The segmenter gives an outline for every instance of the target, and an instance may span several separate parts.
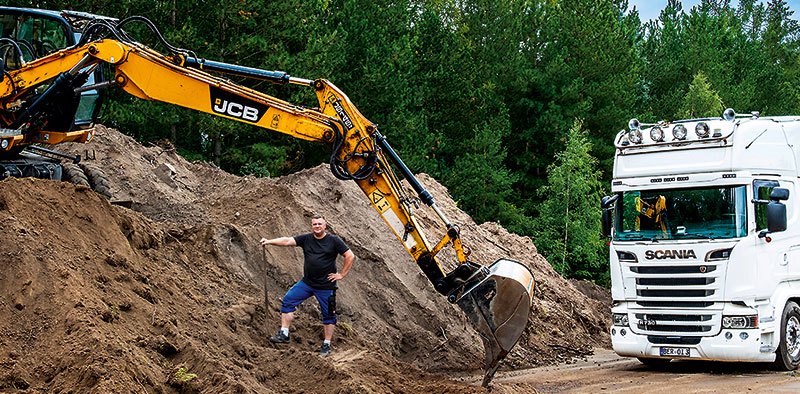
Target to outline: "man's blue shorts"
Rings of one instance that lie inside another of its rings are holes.
[[[300,279],[292,288],[290,288],[282,300],[281,313],[287,313],[294,312],[297,306],[313,295],[318,300],[323,324],[336,324],[336,302],[335,289],[331,289],[325,290],[312,288]]]

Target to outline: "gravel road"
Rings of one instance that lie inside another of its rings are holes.
[[[744,363],[719,363],[699,361],[674,361],[664,368],[658,369],[644,366],[634,358],[619,357],[610,350],[598,349],[593,356],[573,364],[514,371],[499,371],[493,382],[505,384],[522,389],[532,388],[539,393],[667,393],[671,394],[692,393],[800,393],[800,377],[794,372],[780,372],[772,369],[770,364]],[[475,378],[477,385],[479,380]]]

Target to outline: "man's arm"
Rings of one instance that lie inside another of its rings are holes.
[[[347,250],[343,255],[344,257],[344,263],[342,268],[341,273],[332,273],[328,275],[328,279],[332,282],[340,280],[344,278],[347,274],[352,266],[355,256],[351,250]]]
[[[261,238],[261,244],[265,246],[267,245],[286,246],[296,246],[296,240],[292,237],[281,237],[272,239]]]

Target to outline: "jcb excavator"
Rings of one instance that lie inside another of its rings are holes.
[[[60,12],[0,7],[0,66],[0,179],[10,176],[32,176],[42,178],[72,180],[80,170],[70,163],[62,165],[52,157],[80,160],[34,144],[55,144],[67,141],[87,142],[93,137],[98,93],[103,88],[115,87],[142,99],[166,102],[287,134],[297,138],[325,143],[331,145],[330,169],[339,180],[354,180],[439,293],[464,311],[484,342],[486,354],[483,386],[488,385],[502,360],[517,342],[527,323],[534,279],[528,268],[517,262],[501,258],[488,267],[469,261],[467,249],[462,245],[459,230],[436,205],[432,196],[417,180],[375,125],[362,115],[343,92],[326,79],[300,79],[278,71],[269,71],[201,59],[191,51],[177,48],[166,42],[153,24],[146,18],[135,16],[121,20],[71,11]],[[210,74],[210,72],[227,74],[313,89],[319,101],[317,109],[289,103]],[[394,164],[417,194],[418,200],[431,208],[446,228],[446,235],[434,244],[429,243],[414,216],[412,206],[416,199],[406,195],[389,163]],[[136,22],[149,28],[170,53],[162,54],[133,39],[123,28]],[[447,273],[435,256],[447,245],[452,245],[458,260],[456,268]],[[102,66],[111,69],[114,77],[103,81],[99,70]],[[88,177],[93,186],[104,179],[96,173]]]

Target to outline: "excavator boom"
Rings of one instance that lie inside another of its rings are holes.
[[[374,124],[362,115],[344,93],[329,81],[322,79],[313,80],[293,77],[283,72],[263,70],[201,59],[191,52],[166,45],[171,53],[167,56],[131,39],[122,29],[127,23],[140,22],[154,27],[143,17],[132,17],[118,22],[112,19],[91,20],[82,30],[88,35],[75,44],[21,65],[13,70],[2,70],[5,77],[0,80],[0,126],[9,136],[0,147],[7,152],[68,133],[68,130],[48,130],[56,115],[64,116],[53,107],[63,107],[71,92],[115,86],[136,97],[169,103],[286,134],[296,138],[327,143],[334,148],[329,162],[333,173],[338,179],[355,181],[378,213],[431,282],[436,290],[464,311],[484,342],[486,352],[484,385],[488,384],[503,359],[519,339],[527,323],[534,281],[530,269],[517,262],[503,258],[488,266],[470,262],[462,244],[458,227],[452,224]],[[279,84],[291,84],[313,89],[318,99],[318,107],[312,109],[287,102],[208,73],[213,72],[265,80]],[[446,230],[446,235],[432,247],[415,217],[410,202],[417,199],[430,207],[440,219]],[[452,245],[458,260],[455,269],[447,273],[437,259],[437,255],[446,245]],[[100,64],[110,66],[114,73],[113,79],[82,87]],[[396,166],[418,196],[407,196],[391,166]],[[44,93],[33,95],[32,90],[47,85]]]

